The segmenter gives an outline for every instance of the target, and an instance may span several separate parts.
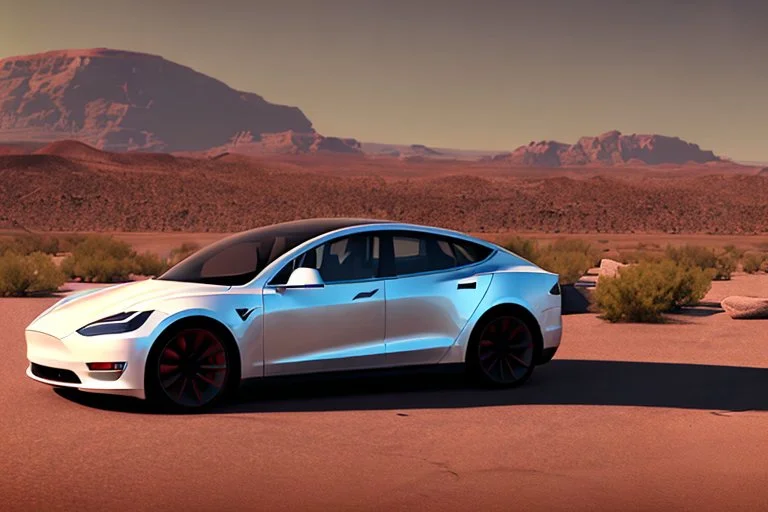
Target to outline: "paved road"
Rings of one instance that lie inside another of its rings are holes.
[[[564,345],[555,362],[538,369],[531,383],[515,391],[485,391],[465,387],[459,378],[448,376],[264,386],[250,387],[236,402],[210,414],[195,416],[163,416],[147,414],[134,401],[62,394],[26,379],[22,328],[53,299],[0,299],[0,318],[6,351],[0,363],[0,507],[4,510],[344,510],[709,510],[764,509],[768,504],[768,370],[753,367],[768,366],[768,331],[764,322],[734,322],[722,314],[681,316],[674,325],[610,326],[590,315],[566,316]]]

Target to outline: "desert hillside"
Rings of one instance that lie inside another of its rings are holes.
[[[437,225],[474,232],[532,231],[553,232],[633,232],[741,233],[768,232],[768,176],[758,176],[759,168],[735,167],[684,166],[674,169],[533,169],[486,163],[385,160],[354,155],[319,156],[272,159],[233,155],[204,159],[158,154],[110,153],[72,141],[53,143],[27,154],[0,155],[0,225],[20,225],[29,229],[76,231],[145,231],[170,230],[227,232],[298,218],[329,216],[363,216]]]
[[[257,140],[261,134],[289,131],[312,132],[312,124],[298,108],[273,104],[256,94],[238,91],[217,80],[158,56],[115,50],[94,49],[90,50],[65,50],[0,60],[0,141],[49,141],[61,138],[77,138],[104,149],[120,150],[185,151],[205,150],[226,143],[239,133],[252,133]]]

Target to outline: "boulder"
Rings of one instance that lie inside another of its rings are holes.
[[[724,299],[721,303],[722,308],[734,319],[768,319],[768,298],[763,298],[740,296],[731,296]]]
[[[611,259],[605,258],[601,260],[599,270],[599,277],[615,277],[620,269],[621,268],[627,265]]]

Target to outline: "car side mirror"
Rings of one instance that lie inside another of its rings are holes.
[[[289,289],[324,288],[324,282],[318,270],[311,268],[296,268],[291,274],[284,288]]]

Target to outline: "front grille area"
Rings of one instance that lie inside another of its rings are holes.
[[[78,384],[82,383],[75,373],[69,370],[49,367],[41,365],[35,363],[31,363],[31,373],[37,377],[51,381],[66,383]]]

